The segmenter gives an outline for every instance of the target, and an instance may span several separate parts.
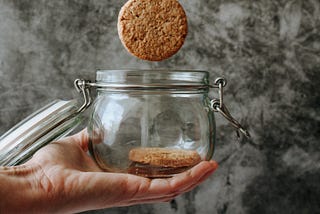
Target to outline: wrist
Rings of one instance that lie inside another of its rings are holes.
[[[40,168],[32,165],[20,165],[22,166],[8,167],[0,167],[0,198],[1,196],[0,205],[0,213],[23,212],[27,210],[30,212],[38,210],[39,206],[42,202],[43,195],[43,191],[39,191],[39,185],[37,182],[36,178],[39,173]]]

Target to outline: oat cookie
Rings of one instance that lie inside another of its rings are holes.
[[[142,59],[152,61],[161,61],[173,55],[180,49],[184,42],[187,35],[187,18],[184,10],[177,0],[130,0],[121,8],[118,19],[118,30],[119,36],[123,44],[128,51],[135,56]]]
[[[136,162],[142,164],[146,164],[154,166],[169,167],[180,167],[193,166],[200,162],[201,158],[197,152],[195,151],[183,150],[179,149],[157,148],[136,148],[129,151],[129,159],[134,162]]]

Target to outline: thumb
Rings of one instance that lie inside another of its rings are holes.
[[[88,133],[86,128],[81,131],[71,136],[65,138],[60,141],[62,141],[71,143],[75,144],[79,146],[83,149],[83,151],[87,152],[88,150],[88,148],[89,138]]]

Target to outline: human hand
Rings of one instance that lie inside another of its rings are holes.
[[[185,172],[166,179],[150,179],[129,174],[103,172],[86,152],[88,151],[88,138],[85,130],[75,135],[65,138],[50,144],[40,150],[26,163],[20,166],[3,170],[12,176],[21,176],[26,175],[27,186],[31,188],[27,194],[15,196],[14,201],[22,201],[18,207],[12,207],[17,211],[46,212],[54,212],[73,213],[88,210],[147,203],[166,202],[171,200],[181,194],[191,190],[202,182],[212,174],[217,167],[217,163],[213,161],[203,161],[191,169]],[[33,200],[25,200],[28,195],[32,196]]]

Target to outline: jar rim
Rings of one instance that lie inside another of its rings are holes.
[[[161,69],[151,70],[145,69],[136,69],[132,70],[96,70],[96,83],[102,83],[108,85],[118,84],[119,85],[123,85],[148,86],[179,86],[184,85],[193,86],[205,86],[209,84],[209,72],[201,70],[181,70]]]

